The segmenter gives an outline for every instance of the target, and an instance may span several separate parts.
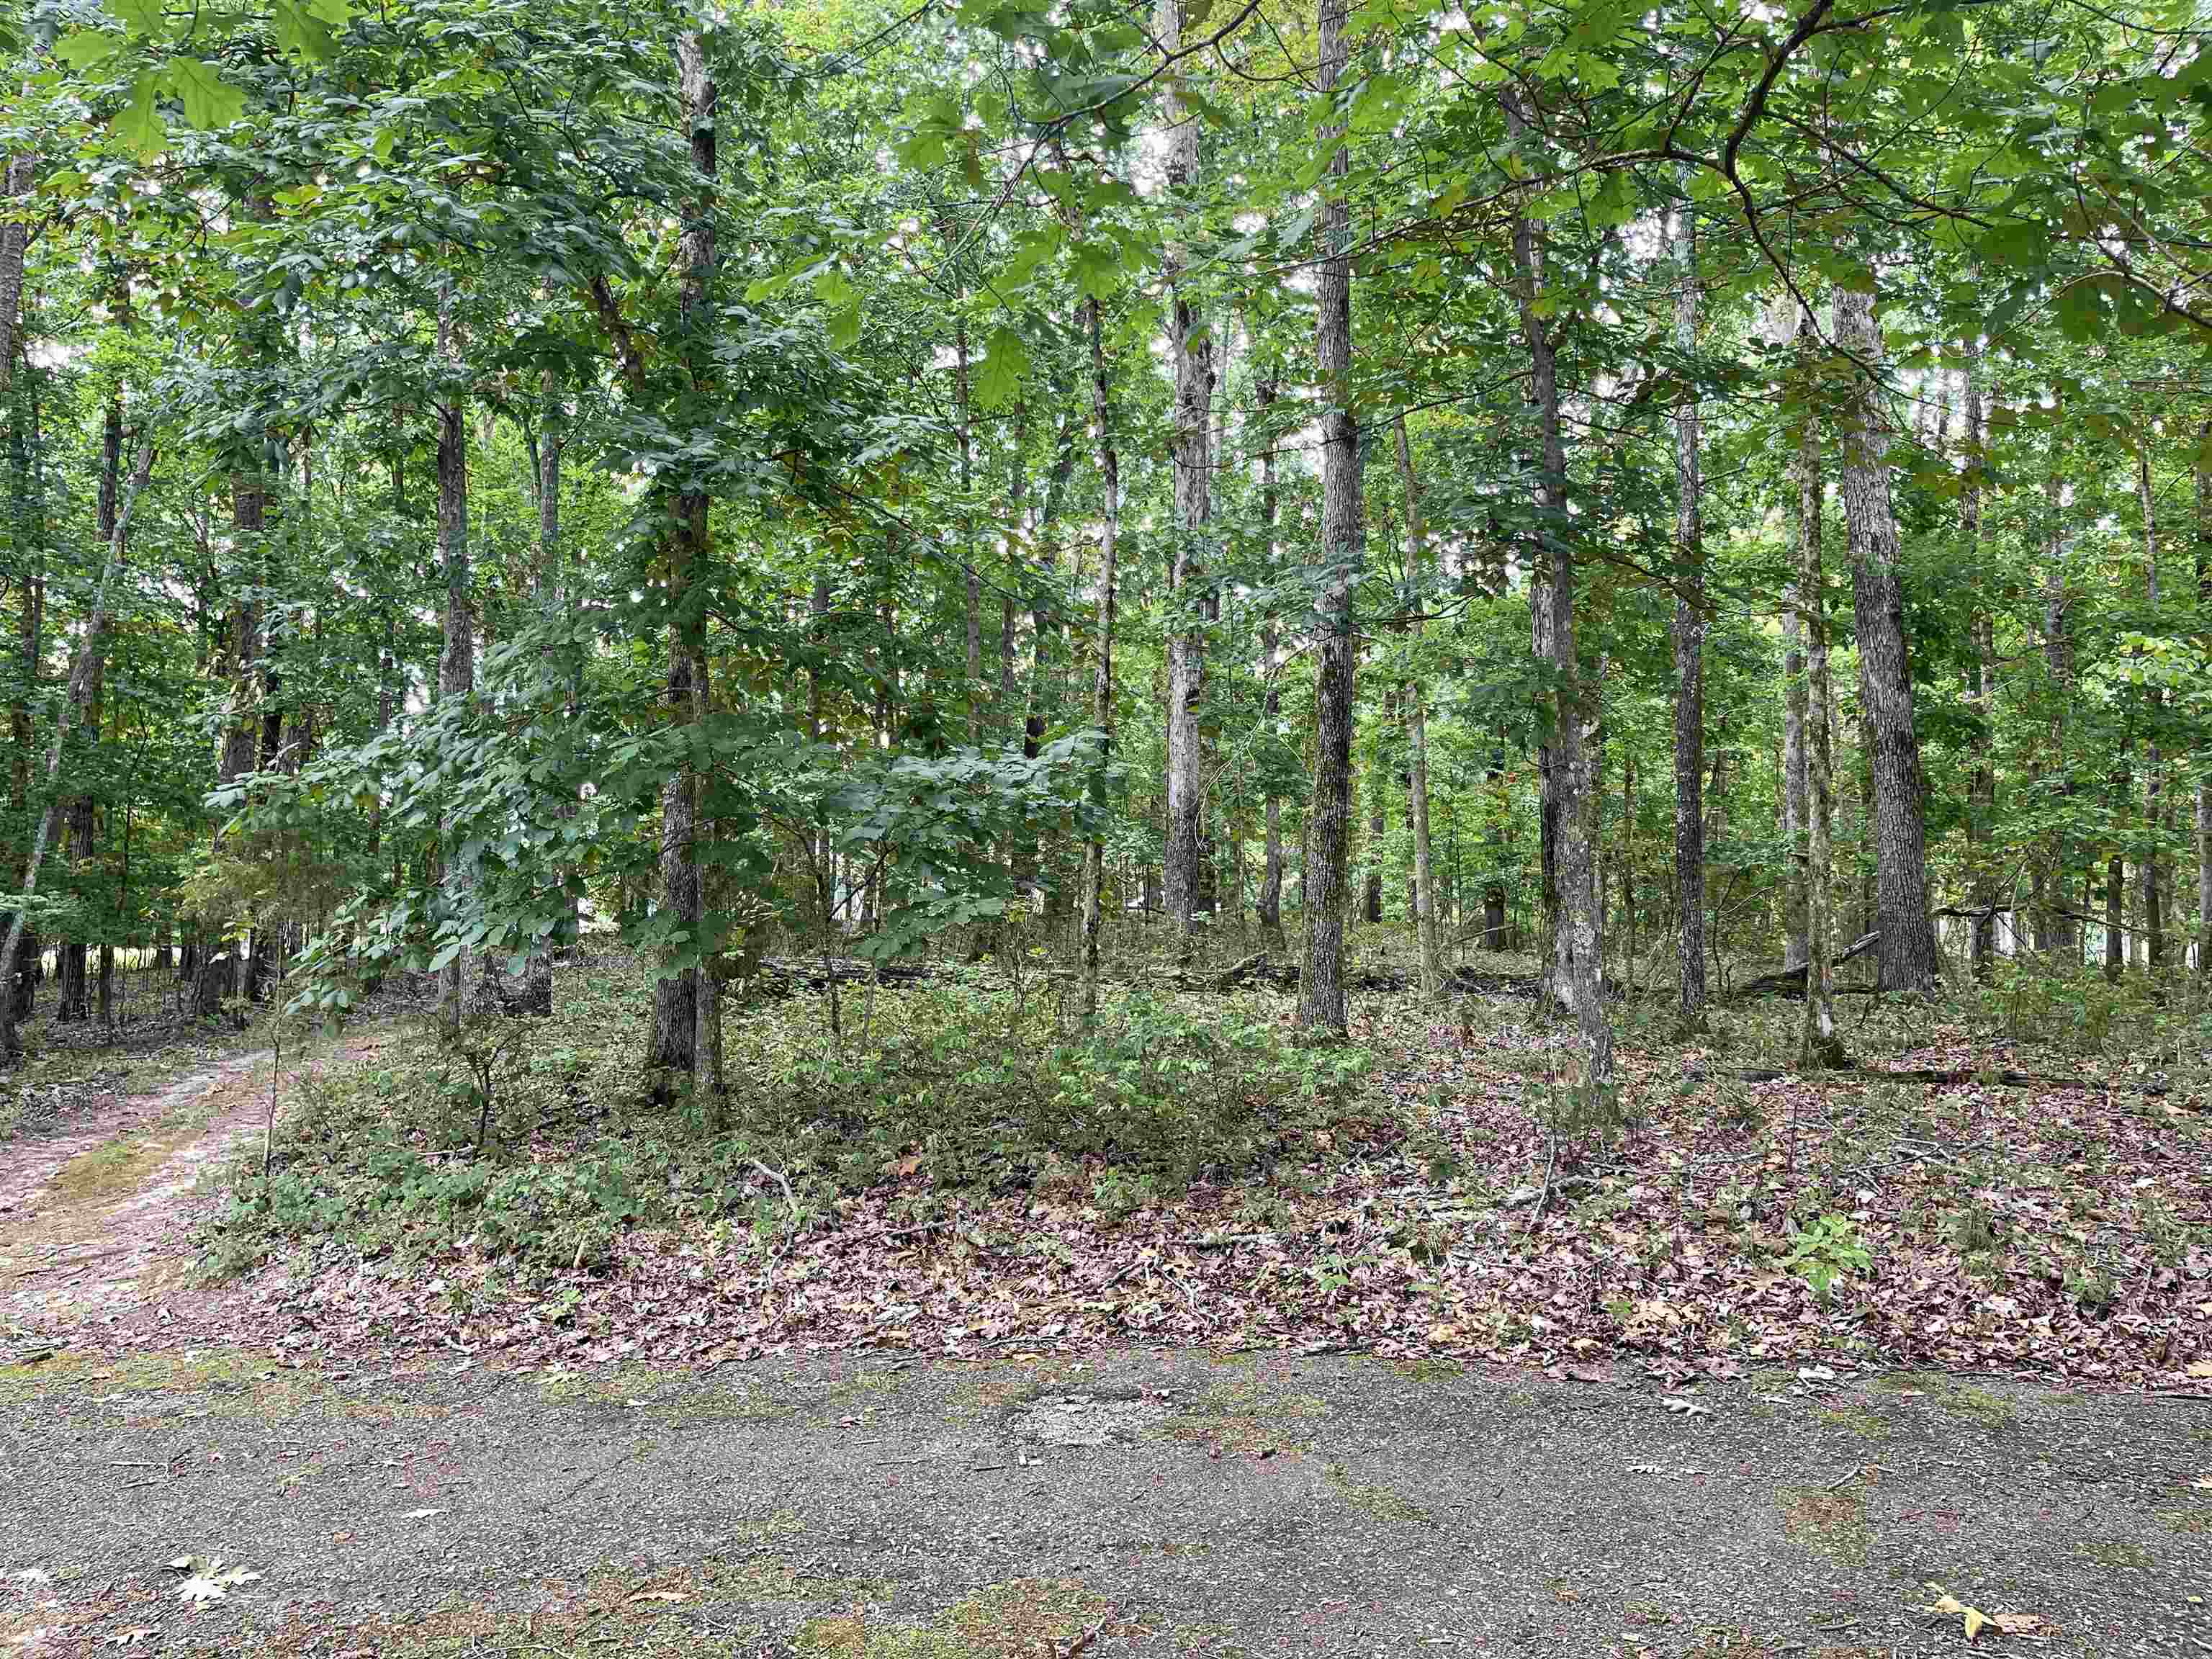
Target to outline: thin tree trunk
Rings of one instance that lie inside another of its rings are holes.
[[[445,584],[439,684],[441,702],[465,701],[473,693],[475,665],[473,584],[468,536],[468,474],[466,405],[457,391],[437,403],[437,554]],[[457,929],[474,884],[475,872],[459,855],[456,827],[450,820],[441,827],[441,855],[446,861],[445,885]],[[448,1031],[457,1033],[461,1021],[467,951],[459,951],[441,974],[441,1013]],[[455,294],[449,281],[442,297],[438,322],[437,352],[451,365],[459,362]]]
[[[1544,242],[1534,221],[1516,216],[1513,228],[1518,308],[1531,363],[1531,384],[1540,425],[1541,532],[1532,586],[1532,631],[1536,653],[1547,663],[1552,684],[1553,729],[1546,751],[1543,821],[1552,826],[1553,848],[1547,880],[1548,932],[1543,942],[1553,1000],[1568,1004],[1577,1022],[1583,1050],[1583,1087],[1596,1091],[1609,1086],[1613,1077],[1613,1039],[1601,981],[1602,931],[1595,882],[1596,801],[1585,757],[1585,707],[1573,625],[1577,565],[1568,512],[1567,475],[1554,345],[1545,313]],[[1516,91],[1504,97],[1509,131],[1517,138],[1528,123]]]
[[[1923,989],[1936,981],[1941,963],[1928,903],[1923,807],[1925,790],[1914,710],[1899,558],[1899,532],[1891,502],[1887,459],[1889,432],[1871,368],[1882,360],[1874,294],[1839,288],[1835,302],[1835,331],[1839,347],[1855,356],[1860,383],[1843,433],[1841,486],[1851,549],[1863,692],[1867,701],[1875,782],[1880,981],[1892,990]]]
[[[1344,191],[1350,160],[1342,125],[1332,123],[1319,133],[1326,160],[1320,226],[1321,251],[1316,326],[1316,376],[1322,398],[1322,564],[1316,685],[1316,738],[1304,878],[1304,960],[1297,1024],[1307,1032],[1341,1036],[1348,1031],[1344,957],[1348,899],[1356,649],[1352,622],[1353,591],[1364,550],[1362,457],[1350,380],[1352,359],[1350,211]],[[1348,0],[1318,0],[1319,91],[1325,100],[1334,93],[1348,68]]]
[[[1099,617],[1093,672],[1091,721],[1101,738],[1101,765],[1110,753],[1114,730],[1114,632],[1117,599],[1117,549],[1120,504],[1118,457],[1113,425],[1109,381],[1103,343],[1101,307],[1093,295],[1084,301],[1080,318],[1091,355],[1093,422],[1097,434],[1103,500],[1100,532],[1102,563]],[[1080,960],[1083,1020],[1086,1027],[1095,1023],[1098,1008],[1104,879],[1104,843],[1095,833],[1085,842],[1081,880],[1082,900]]]
[[[1806,860],[1802,876],[1807,997],[1797,1060],[1801,1069],[1814,1070],[1842,1065],[1845,1059],[1834,1018],[1831,910],[1832,863],[1832,702],[1822,537],[1823,461],[1818,423],[1809,415],[1801,421],[1794,468],[1795,592],[1805,647],[1804,725]],[[1799,309],[1794,324],[1802,373],[1812,319]]]
[[[2045,534],[2043,579],[2045,659],[2052,690],[2051,750],[2061,771],[2061,797],[2070,804],[2077,787],[2069,757],[2068,713],[2074,686],[2074,654],[2069,635],[2069,607],[2064,565],[2065,540],[2063,531],[2060,428],[2054,422],[2050,457],[2044,483]],[[2045,942],[2051,950],[2068,956],[2073,966],[2080,967],[2081,943],[2075,919],[2069,915],[2069,841],[2063,827],[2053,831],[2050,843],[2047,889],[2053,901],[2045,924]]]
[[[1438,938],[1425,731],[1425,696],[1419,680],[1407,680],[1401,688],[1409,749],[1408,789],[1414,860],[1413,902],[1423,994],[1433,997],[1443,989],[1446,975]],[[1407,591],[1416,612],[1415,634],[1422,632],[1418,613],[1425,603],[1428,551],[1425,520],[1403,410],[1395,420],[1396,453],[1405,499],[1407,544]]]
[[[111,392],[104,418],[100,469],[96,501],[96,526],[103,545],[113,538],[122,463],[122,416],[119,388]],[[61,982],[57,1018],[64,1021],[87,1021],[92,1017],[91,994],[88,969],[88,938],[82,935],[64,939],[60,953]],[[68,811],[68,837],[72,865],[82,872],[97,855],[98,801],[88,792],[75,798]],[[102,714],[105,652],[93,668],[85,724],[96,742]]]
[[[1994,739],[1996,677],[1991,584],[1984,551],[1982,488],[1987,429],[1978,343],[1970,337],[1966,345],[1966,366],[1964,404],[1966,471],[1961,495],[1961,521],[1971,561],[1974,599],[1971,624],[1974,657],[1968,686],[1978,720],[1973,739],[1974,770],[1971,786],[1967,830],[1972,878],[1969,966],[1977,981],[1987,983],[1994,969],[1998,874],[1992,849],[1996,797]]]
[[[2197,870],[2197,969],[2199,975],[2212,979],[2212,783],[2204,774],[2212,759],[2201,744],[2197,757],[2198,775],[2195,791],[2195,830]],[[2212,625],[2212,462],[2206,459],[2205,445],[2212,442],[2212,418],[2208,418],[2202,434],[2195,470],[2196,501],[2195,559],[2197,627],[2200,634]]]
[[[965,666],[971,743],[981,744],[983,728],[981,672],[981,576],[978,569],[972,504],[973,432],[969,340],[964,313],[956,318],[954,370],[960,487],[963,502],[963,561],[964,585]]]
[[[1704,772],[1704,638],[1706,627],[1701,489],[1700,415],[1694,394],[1681,397],[1674,416],[1676,485],[1676,594],[1671,628],[1674,668],[1674,731],[1675,904],[1677,908],[1678,1028],[1686,1034],[1702,1032],[1705,1024]],[[1686,200],[1677,209],[1679,269],[1674,319],[1675,349],[1686,362],[1696,352],[1698,322],[1698,271],[1693,212]]]
[[[1276,950],[1287,949],[1280,909],[1285,870],[1280,799],[1272,788],[1264,788],[1265,859],[1263,879],[1256,906],[1258,919]],[[1279,387],[1272,377],[1260,380],[1255,389],[1256,415],[1268,439],[1261,457],[1261,516],[1266,568],[1273,572],[1277,551],[1276,533],[1279,505],[1276,447],[1270,421]],[[1279,623],[1271,612],[1262,623],[1263,672],[1265,677],[1263,716],[1271,741],[1279,735],[1275,730],[1279,718]]]
[[[710,292],[716,259],[714,222],[718,88],[709,71],[702,35],[685,30],[676,42],[679,98],[697,189],[685,217],[678,252],[681,274],[679,314],[687,342],[686,377],[694,391],[703,387],[713,373],[707,333],[711,329]],[[704,583],[708,550],[708,497],[694,488],[677,495],[670,539],[670,666],[665,702],[672,724],[696,728],[709,703],[703,607],[693,595],[694,583]],[[697,958],[708,954],[702,866],[701,781],[687,747],[686,758],[663,784],[660,864],[663,904],[672,914],[685,953]],[[702,1031],[714,1029],[717,1012],[710,971],[696,960],[658,981],[650,1066],[665,1077],[688,1073],[704,1094],[720,1091],[714,1042],[700,1041]]]
[[[2163,698],[2157,686],[2145,687],[2147,726],[2142,850],[2137,864],[2137,907],[2146,941],[2146,969],[2155,978],[2163,970],[2165,953],[2164,908],[2159,840],[2161,829],[2162,760],[2158,729]],[[2145,427],[2136,446],[2136,483],[2143,527],[2143,595],[2148,618],[2155,619],[2160,602],[2156,515],[2150,472],[2148,426]]]
[[[12,968],[24,945],[27,920],[36,893],[40,868],[53,837],[64,801],[58,787],[63,754],[70,732],[90,707],[93,684],[102,672],[111,630],[111,602],[116,577],[122,564],[131,519],[149,478],[155,452],[151,442],[141,444],[112,532],[92,613],[81,639],[48,754],[43,784],[47,799],[27,857],[24,878],[0,958],[0,967]],[[22,1014],[16,973],[0,974],[0,1053],[14,1055],[21,1050],[18,1028]]]
[[[1174,380],[1173,440],[1175,523],[1170,563],[1171,620],[1167,640],[1166,778],[1164,864],[1165,908],[1182,930],[1185,953],[1194,948],[1194,916],[1200,908],[1207,841],[1200,714],[1206,676],[1206,632],[1204,599],[1208,585],[1214,341],[1194,301],[1180,241],[1171,236],[1163,244],[1162,269],[1168,295],[1167,324]],[[1169,201],[1179,206],[1198,173],[1201,123],[1185,107],[1176,73],[1166,76],[1164,185]],[[1184,0],[1158,0],[1157,22],[1161,52],[1172,62],[1182,39]]]

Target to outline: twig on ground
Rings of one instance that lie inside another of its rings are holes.
[[[1559,1137],[1554,1132],[1549,1136],[1550,1146],[1544,1181],[1531,1215],[1527,1231],[1532,1235],[1544,1214],[1552,1188],[1553,1176],[1556,1167]]]
[[[756,1158],[749,1159],[753,1168],[773,1179],[781,1188],[788,1205],[794,1224],[799,1219],[802,1212],[788,1178],[783,1174]]]

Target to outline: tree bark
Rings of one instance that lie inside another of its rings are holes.
[[[1100,526],[1102,565],[1098,620],[1091,712],[1092,725],[1100,735],[1099,763],[1103,767],[1110,757],[1114,730],[1114,635],[1117,597],[1120,497],[1118,458],[1112,422],[1111,390],[1103,343],[1101,307],[1095,295],[1084,299],[1080,317],[1091,356],[1093,422],[1097,430],[1103,500]],[[1095,1023],[1098,1008],[1104,879],[1104,843],[1095,833],[1085,842],[1081,880],[1081,1011],[1085,1027]]]
[[[1671,628],[1674,671],[1674,860],[1677,913],[1678,1026],[1685,1034],[1701,1032],[1705,1024],[1705,864],[1703,782],[1704,758],[1704,635],[1707,626],[1701,497],[1700,416],[1694,392],[1683,393],[1674,420],[1677,494],[1675,538],[1676,593]],[[1677,209],[1679,270],[1674,315],[1674,346],[1686,363],[1695,356],[1698,321],[1698,273],[1693,211],[1686,200]]]
[[[1941,963],[1928,904],[1923,807],[1925,790],[1915,716],[1899,559],[1899,538],[1890,496],[1887,457],[1891,435],[1874,373],[1883,350],[1873,293],[1842,289],[1836,295],[1834,327],[1838,346],[1853,356],[1856,389],[1842,431],[1841,489],[1853,562],[1856,618],[1874,771],[1880,983],[1891,990],[1924,989],[1936,980]]]
[[[2159,842],[2163,781],[2159,725],[2163,698],[2159,688],[2152,684],[2145,687],[2146,742],[2142,845],[2137,864],[2137,908],[2145,937],[2145,968],[2154,977],[2163,971],[2165,951],[2164,908]],[[2147,422],[2139,437],[2136,450],[2136,483],[2143,529],[2143,594],[2148,626],[2155,628],[2160,598],[2156,514],[2150,471],[2148,428]]]
[[[1832,864],[1832,709],[1822,526],[1824,489],[1821,443],[1817,424],[1809,415],[1801,420],[1791,481],[1794,487],[1795,585],[1805,647],[1804,726],[1806,858],[1802,879],[1807,997],[1797,1058],[1801,1069],[1812,1070],[1846,1064],[1834,1017],[1831,908]],[[1794,326],[1802,371],[1812,328],[1810,316],[1796,309]]]
[[[1174,379],[1173,438],[1175,523],[1170,570],[1171,617],[1167,641],[1164,897],[1167,911],[1182,931],[1186,955],[1194,946],[1194,916],[1200,908],[1207,841],[1200,716],[1207,643],[1204,595],[1208,585],[1214,341],[1194,299],[1181,241],[1171,236],[1163,244],[1162,265],[1167,295],[1168,341]],[[1200,123],[1185,106],[1177,75],[1171,68],[1166,76],[1164,184],[1168,200],[1177,206],[1194,179],[1200,160]],[[1172,62],[1182,39],[1185,0],[1159,0],[1157,23],[1161,52]]]
[[[34,698],[43,665],[43,586],[31,530],[29,441],[14,372],[22,338],[20,323],[29,226],[12,215],[0,218],[0,422],[4,422],[11,540],[21,557],[22,589],[18,611],[21,684],[9,708],[11,797],[15,811],[27,821],[32,807],[31,765]],[[0,213],[7,213],[15,199],[28,195],[35,178],[36,156],[27,151],[0,159]],[[11,971],[0,1000],[30,994],[34,979],[37,951],[34,947],[21,987]]]
[[[1285,870],[1280,799],[1271,787],[1264,791],[1265,860],[1263,880],[1255,908],[1260,922],[1278,950],[1287,948],[1279,910]],[[1267,433],[1267,446],[1261,457],[1261,518],[1267,568],[1272,573],[1277,555],[1276,535],[1279,505],[1276,447],[1269,423],[1279,389],[1273,379],[1261,380],[1255,393],[1259,420]],[[1279,719],[1280,627],[1272,612],[1263,622],[1262,642],[1265,683],[1263,715],[1271,739],[1279,735],[1275,729]]]
[[[1967,688],[1978,720],[1973,737],[1974,769],[1971,784],[1967,827],[1972,877],[1970,968],[1978,982],[1988,983],[1995,967],[1997,880],[1993,843],[1996,798],[1995,735],[1996,666],[1995,658],[1992,584],[1984,550],[1982,487],[1988,429],[1978,343],[1971,338],[1966,343],[1966,366],[1964,399],[1966,470],[1961,495],[1961,526],[1967,545],[1973,590],[1971,629],[1973,654]]]
[[[2060,770],[2060,794],[2070,804],[2077,790],[2069,755],[2068,713],[2074,685],[2074,655],[2069,630],[2069,605],[2064,563],[2065,544],[2063,526],[2060,428],[2053,422],[2051,453],[2044,481],[2045,556],[2043,576],[2045,663],[2052,690],[2051,750]],[[2075,967],[2080,966],[2081,942],[2067,900],[2069,883],[2069,839],[2063,828],[2054,830],[2049,846],[2046,889],[2051,902],[2045,921],[2045,946],[2055,952],[2068,955]]]
[[[474,593],[468,534],[469,489],[465,399],[459,389],[452,389],[436,403],[436,530],[438,557],[445,584],[439,678],[441,702],[465,702],[472,694],[475,682]],[[441,828],[447,903],[457,920],[474,887],[475,871],[459,854],[457,828],[450,819]],[[457,1033],[461,1023],[467,951],[458,951],[441,973],[441,1016],[448,1033]],[[459,373],[460,356],[454,289],[449,281],[442,295],[438,320],[437,351],[450,374]]]
[[[1401,687],[1409,748],[1408,790],[1414,861],[1413,904],[1423,993],[1432,997],[1442,992],[1447,977],[1438,938],[1425,731],[1425,696],[1419,680],[1409,679]],[[1405,499],[1407,544],[1407,592],[1416,615],[1414,635],[1420,635],[1419,609],[1425,603],[1428,550],[1426,525],[1403,410],[1395,420],[1396,453]]]
[[[1608,1087],[1613,1079],[1613,1038],[1601,982],[1602,929],[1595,880],[1596,800],[1585,757],[1585,708],[1574,629],[1576,559],[1568,510],[1567,475],[1554,343],[1545,316],[1544,240],[1534,221],[1517,216],[1513,225],[1517,304],[1531,366],[1531,389],[1538,416],[1540,444],[1540,508],[1542,524],[1531,587],[1533,641],[1550,678],[1553,730],[1545,753],[1543,822],[1552,826],[1553,848],[1546,882],[1549,927],[1545,944],[1552,999],[1568,1006],[1577,1022],[1583,1053],[1583,1086],[1589,1091]],[[1517,138],[1528,123],[1516,92],[1504,99],[1509,131]]]
[[[1350,161],[1342,123],[1330,123],[1318,135],[1326,159],[1320,220],[1321,252],[1316,348],[1317,380],[1322,398],[1322,566],[1316,685],[1316,742],[1304,876],[1304,960],[1297,1024],[1308,1033],[1340,1036],[1348,1033],[1344,959],[1352,804],[1351,754],[1356,688],[1352,599],[1364,548],[1362,455],[1349,381],[1352,360],[1350,213],[1345,191]],[[1333,95],[1348,68],[1348,0],[1318,0],[1319,91],[1325,100]]]
[[[155,453],[151,442],[141,446],[111,534],[93,611],[80,641],[47,757],[43,785],[47,799],[29,848],[18,903],[9,923],[4,950],[0,948],[0,967],[12,968],[23,947],[29,910],[35,897],[40,866],[53,837],[63,802],[58,787],[61,762],[70,733],[89,708],[94,680],[101,674],[111,630],[111,602],[115,580],[122,564],[131,518],[150,477]],[[18,1027],[23,1013],[17,974],[0,973],[0,1052],[12,1056],[21,1050]]]
[[[708,67],[702,35],[685,30],[675,43],[680,108],[698,188],[687,210],[678,249],[680,276],[679,313],[686,377],[694,392],[703,391],[712,372],[710,291],[717,258],[714,225],[718,90]],[[686,487],[674,496],[669,541],[670,667],[665,700],[672,725],[695,727],[703,720],[709,702],[703,608],[692,588],[704,579],[708,552],[709,501],[704,490]],[[704,1093],[720,1090],[714,1031],[719,1019],[711,974],[696,963],[665,974],[656,985],[655,1013],[648,1064],[665,1078],[688,1073]],[[687,749],[686,758],[662,784],[661,902],[672,915],[687,955],[706,953],[704,886],[700,855],[701,780]]]
[[[2197,869],[2197,971],[2200,975],[2212,977],[2212,782],[2204,775],[2208,757],[2202,744],[2197,758],[2198,775],[2195,791],[2195,834]],[[2196,466],[2195,574],[2196,624],[2200,635],[2212,626],[2212,463],[2206,459],[2205,445],[2212,442],[2212,418],[2208,418],[2202,433]]]
[[[981,576],[977,563],[972,501],[973,428],[969,349],[965,316],[955,318],[955,389],[960,485],[963,505],[963,564],[964,584],[965,667],[971,744],[981,744],[984,726],[981,658]]]

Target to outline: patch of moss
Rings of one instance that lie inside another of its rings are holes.
[[[1936,1402],[1951,1413],[1972,1419],[1993,1431],[2007,1431],[2019,1427],[2020,1419],[2018,1408],[2010,1400],[1986,1389],[1961,1383],[1938,1394]]]
[[[1872,1540],[1863,1495],[1853,1490],[1830,1491],[1817,1487],[1786,1488],[1778,1498],[1786,1534],[1846,1565],[1863,1565]]]
[[[1022,1356],[977,1366],[953,1390],[947,1413],[954,1421],[973,1421],[991,1417],[1019,1401],[1068,1382],[1074,1374],[1068,1363],[1054,1358]]]
[[[1423,1356],[1390,1361],[1390,1369],[1400,1376],[1418,1382],[1431,1382],[1457,1379],[1466,1375],[1466,1366],[1461,1362],[1445,1356]]]
[[[2112,1569],[2148,1571],[2156,1564],[2149,1551],[2132,1540],[2119,1539],[2106,1539],[2091,1541],[2080,1546],[2080,1553],[2100,1565]]]
[[[2167,1512],[2163,1518],[2169,1529],[2183,1535],[2202,1535],[2212,1533],[2212,1506],[2196,1505]]]
[[[1870,1410],[1856,1404],[1820,1410],[1816,1416],[1822,1425],[1869,1440],[1884,1440],[1893,1432],[1891,1425]]]
[[[1060,1652],[1112,1615],[1110,1604],[1078,1583],[1018,1580],[994,1586],[957,1604],[941,1618],[927,1625],[875,1619],[863,1613],[816,1617],[800,1626],[796,1651],[807,1659],[1028,1659],[1036,1654]]]
[[[1169,1438],[1192,1443],[1201,1443],[1249,1455],[1273,1449],[1294,1449],[1311,1442],[1315,1434],[1314,1424],[1330,1412],[1327,1401],[1312,1393],[1274,1390],[1266,1376],[1256,1372],[1248,1378],[1218,1381],[1194,1408],[1174,1415],[1159,1426]]]
[[[1376,1520],[1388,1524],[1435,1526],[1434,1514],[1388,1486],[1358,1481],[1339,1463],[1332,1462],[1324,1472],[1328,1481],[1350,1505]]]

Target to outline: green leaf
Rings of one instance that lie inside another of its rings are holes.
[[[131,100],[113,118],[110,128],[118,140],[143,158],[158,155],[166,143],[167,125],[158,107],[158,78],[155,71],[144,70],[134,79]]]
[[[157,36],[164,31],[165,22],[161,0],[105,0],[108,11],[123,23],[131,34],[142,38]]]
[[[1005,408],[1018,398],[1024,378],[1031,366],[1030,355],[1024,338],[1012,328],[1002,326],[993,331],[975,387],[975,401],[985,409]]]
[[[315,61],[325,61],[335,54],[336,44],[331,27],[296,0],[274,0],[272,17],[281,48]]]
[[[862,326],[861,308],[857,301],[832,313],[828,319],[828,333],[832,344],[841,350],[848,349],[856,344],[860,336]]]
[[[125,41],[120,35],[103,30],[82,30],[63,37],[56,41],[53,49],[54,54],[73,68],[80,70],[89,69],[112,56],[123,47]]]
[[[180,101],[186,123],[204,130],[226,126],[238,119],[244,108],[244,94],[223,81],[211,65],[195,58],[179,58],[173,61],[170,70],[171,86]]]

